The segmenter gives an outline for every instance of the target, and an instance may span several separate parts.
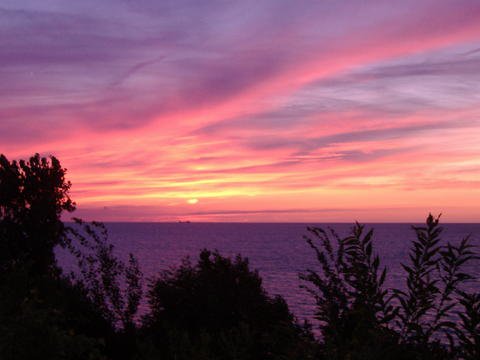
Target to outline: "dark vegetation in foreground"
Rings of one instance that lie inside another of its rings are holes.
[[[467,236],[457,244],[445,244],[440,240],[441,230],[437,218],[429,216],[424,227],[413,227],[417,236],[411,247],[408,263],[404,265],[406,283],[405,290],[387,289],[384,285],[387,274],[373,248],[372,233],[357,223],[345,239],[330,230],[310,227],[307,241],[318,258],[318,267],[300,275],[305,287],[314,297],[317,303],[316,324],[298,324],[282,297],[271,297],[265,292],[259,274],[249,268],[248,260],[239,255],[233,259],[223,257],[216,251],[202,251],[196,264],[187,259],[180,266],[163,272],[148,282],[146,297],[149,311],[141,318],[136,313],[143,297],[144,281],[136,259],[132,255],[126,264],[115,257],[104,227],[99,223],[85,223],[77,218],[75,226],[67,226],[61,222],[62,212],[74,212],[75,206],[69,196],[70,183],[65,179],[65,171],[54,157],[46,159],[37,155],[26,161],[10,161],[0,156],[0,359],[13,359],[286,359],[480,359],[480,293],[465,293],[461,286],[474,278],[465,268],[477,258]],[[78,266],[74,273],[64,274],[57,264],[54,251],[57,245],[71,252]],[[314,339],[311,326],[319,327],[321,338]]]

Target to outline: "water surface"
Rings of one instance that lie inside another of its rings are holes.
[[[348,234],[351,224],[303,224],[281,223],[107,223],[110,241],[114,244],[117,254],[125,260],[130,252],[138,258],[142,270],[147,278],[153,277],[160,271],[179,264],[182,258],[190,255],[194,261],[202,248],[219,249],[222,255],[233,256],[239,253],[249,258],[251,267],[258,270],[264,281],[264,285],[269,293],[283,296],[299,320],[306,319],[312,320],[314,311],[314,302],[310,295],[300,287],[301,282],[297,275],[309,268],[318,268],[314,255],[302,236],[307,234],[307,226],[331,227],[343,236]],[[377,251],[381,256],[382,262],[388,269],[387,286],[403,287],[405,275],[399,263],[406,262],[410,243],[415,236],[410,224],[383,224],[367,224],[367,228],[373,227],[375,231],[374,243]],[[473,243],[480,246],[480,224],[445,224],[443,238],[449,241],[459,241],[468,234],[472,235]],[[472,282],[468,287],[480,290],[480,283]],[[60,260],[66,268],[71,268],[64,256]]]

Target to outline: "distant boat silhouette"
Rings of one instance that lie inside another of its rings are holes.
[[[191,221],[187,220],[185,221],[179,220],[178,223],[191,223]]]

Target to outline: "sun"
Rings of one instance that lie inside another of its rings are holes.
[[[189,204],[193,204],[191,205],[198,203],[199,200],[195,198],[191,199],[188,199],[187,202]]]

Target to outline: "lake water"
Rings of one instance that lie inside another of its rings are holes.
[[[219,250],[222,255],[232,256],[239,253],[250,260],[251,267],[258,270],[263,279],[266,290],[271,294],[278,294],[284,297],[292,310],[299,320],[313,318],[314,302],[310,295],[300,287],[299,273],[309,268],[318,269],[314,254],[302,237],[307,234],[307,226],[330,227],[334,229],[342,236],[347,235],[352,224],[310,224],[270,223],[107,223],[110,241],[114,244],[118,256],[126,260],[128,253],[133,253],[139,260],[142,271],[147,278],[153,277],[160,271],[179,264],[182,258],[190,255],[193,261],[198,257],[199,251],[204,248]],[[367,228],[373,227],[375,231],[374,242],[376,251],[381,255],[382,264],[387,266],[388,270],[387,286],[403,287],[405,275],[399,263],[407,261],[407,256],[411,241],[415,236],[410,224],[368,224]],[[480,224],[444,224],[443,238],[447,241],[457,242],[470,233],[476,246],[480,246]],[[467,285],[471,288],[480,289],[480,282],[473,282]],[[65,257],[60,256],[60,261],[65,267],[70,268]],[[476,263],[470,268],[478,273],[480,268]]]

